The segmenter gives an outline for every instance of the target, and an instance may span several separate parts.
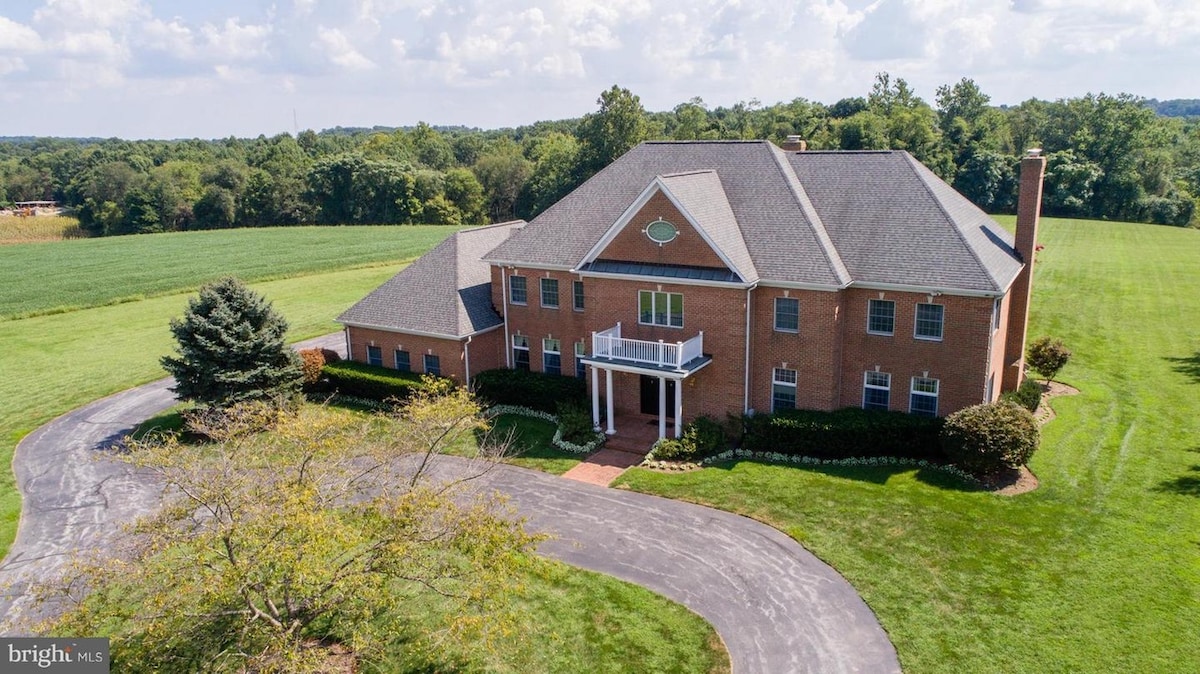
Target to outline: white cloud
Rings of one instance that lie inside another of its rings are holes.
[[[339,67],[349,70],[370,70],[375,68],[376,64],[357,50],[348,37],[339,28],[327,28],[322,26],[318,28],[318,42],[314,44],[323,49],[330,61]]]
[[[0,16],[0,52],[31,53],[38,51],[42,48],[41,36],[31,27],[11,20],[4,16]]]

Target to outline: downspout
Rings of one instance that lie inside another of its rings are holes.
[[[469,346],[473,338],[473,335],[468,335],[463,348],[465,369],[465,386],[469,391],[472,389],[471,382],[470,363],[469,356]]]
[[[747,288],[746,293],[745,326],[744,382],[744,391],[743,414],[749,414],[750,376],[750,351],[751,339],[750,328],[751,306],[751,291],[757,287],[757,282]]]
[[[353,360],[353,356],[351,346],[350,330],[349,326],[344,326],[343,333],[344,331],[345,344],[346,348],[347,360]]]
[[[509,370],[513,368],[512,359],[512,346],[507,315],[508,311],[508,298],[506,274],[504,266],[498,266],[501,272],[502,290],[502,302],[505,343],[503,347],[506,359],[506,366]]]

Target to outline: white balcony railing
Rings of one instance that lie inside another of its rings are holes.
[[[642,364],[679,369],[685,364],[703,355],[703,331],[686,341],[670,343],[662,341],[652,341],[621,338],[621,324],[617,323],[614,327],[600,332],[594,332],[592,342],[592,357],[631,361]]]

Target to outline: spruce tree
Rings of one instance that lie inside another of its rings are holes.
[[[268,401],[289,398],[299,391],[303,379],[300,359],[284,342],[288,324],[262,296],[249,289],[239,279],[228,277],[203,286],[196,297],[189,300],[183,319],[172,319],[170,328],[178,343],[177,356],[166,356],[161,359],[162,366],[176,378],[176,385],[173,389],[181,399],[193,401],[207,406],[224,407],[247,401]]]

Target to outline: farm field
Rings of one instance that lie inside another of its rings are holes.
[[[1042,487],[1019,497],[1001,497],[972,490],[936,474],[896,468],[802,468],[735,462],[686,474],[666,474],[637,469],[621,479],[625,488],[708,504],[763,520],[791,535],[847,577],[874,610],[896,646],[904,669],[913,672],[1200,672],[1200,482],[1200,335],[1195,326],[1200,309],[1200,231],[1138,224],[1043,219],[1029,335],[1060,336],[1075,354],[1058,378],[1081,389],[1081,394],[1052,401],[1059,417],[1044,428],[1041,448],[1030,465]]]
[[[219,230],[101,238],[0,246],[0,319],[61,312],[193,290],[219,275],[235,275],[248,282],[271,280],[306,274],[411,260],[438,243],[456,228],[443,226],[365,226],[357,227],[297,227]]]
[[[66,239],[86,238],[87,234],[79,226],[78,219],[70,216],[52,215],[41,215],[34,217],[18,217],[14,215],[0,216],[0,245],[46,241],[58,241]]]

